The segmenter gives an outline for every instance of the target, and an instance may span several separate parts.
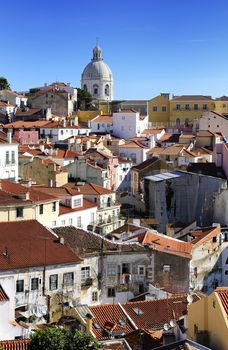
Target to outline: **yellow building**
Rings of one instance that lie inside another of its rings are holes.
[[[210,96],[196,95],[184,95],[180,96],[174,96],[170,101],[170,124],[177,125],[189,125],[193,123],[194,119],[198,119],[202,114],[203,112],[208,111],[214,110],[214,101]]]
[[[212,293],[208,296],[204,295],[200,300],[195,302],[188,307],[188,338],[209,347],[214,350],[228,350],[228,287],[219,287]]]
[[[216,98],[214,102],[215,103],[215,107],[214,111],[219,114],[228,114],[228,97],[226,96],[221,96],[223,97]]]
[[[168,124],[170,120],[170,105],[169,94],[167,93],[161,93],[160,95],[153,98],[148,101],[148,110],[149,122],[153,123],[153,125],[158,125],[158,126],[166,124]]]

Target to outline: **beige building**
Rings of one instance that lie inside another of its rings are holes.
[[[58,187],[62,186],[68,182],[68,171],[63,167],[59,165],[49,158],[42,159],[38,157],[34,157],[33,161],[31,161],[23,165],[23,169],[21,171],[22,176],[23,180],[31,180],[39,184],[44,184],[50,186]]]
[[[194,340],[204,345],[209,347],[214,350],[228,350],[228,291],[227,287],[221,288],[221,287],[216,289],[213,293],[208,296],[204,296],[199,300],[188,306],[188,335],[189,339]]]
[[[28,105],[32,108],[38,108],[42,109],[46,111],[46,110],[51,107],[52,113],[65,116],[72,116],[73,111],[76,111],[77,95],[77,90],[73,88],[68,84],[56,82],[52,84],[43,86],[44,87],[31,89],[28,95]]]
[[[149,122],[150,122],[154,125],[162,125],[168,123],[170,118],[170,105],[169,94],[167,93],[161,93],[160,95],[153,98],[148,101],[148,108]]]
[[[7,180],[1,180],[0,197],[0,222],[24,221],[31,220],[36,220],[45,226],[50,227],[54,226],[59,214],[59,200],[55,197],[51,195],[42,193],[30,187],[26,187],[22,185],[11,182]]]

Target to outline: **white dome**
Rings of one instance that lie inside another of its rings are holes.
[[[93,50],[93,57],[90,63],[85,67],[81,76],[81,85],[82,89],[87,90],[91,94],[93,98],[100,100],[113,101],[113,80],[112,73],[108,65],[103,61],[101,48],[97,45]]]
[[[109,67],[103,60],[98,60],[100,61],[93,61],[88,64],[85,68],[82,74],[82,79],[85,80],[98,80],[102,79],[104,80],[108,80],[112,79],[112,73]]]

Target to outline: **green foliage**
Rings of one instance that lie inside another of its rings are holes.
[[[78,331],[73,331],[66,330],[62,328],[56,327],[49,327],[44,329],[36,331],[31,338],[31,342],[29,346],[29,350],[95,350],[99,349],[98,343],[87,333],[85,333]]]
[[[1,76],[0,77],[0,90],[9,89],[10,89],[10,84],[9,84],[7,79]]]
[[[92,100],[92,96],[91,95],[88,91],[78,88],[77,89],[77,105],[78,109],[87,108]]]

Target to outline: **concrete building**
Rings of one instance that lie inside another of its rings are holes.
[[[77,90],[69,85],[71,84],[67,84],[60,82],[56,82],[49,85],[46,84],[42,87],[30,89],[28,96],[28,105],[32,108],[39,108],[45,111],[49,108],[51,108],[53,114],[61,115],[67,117],[72,116],[73,111],[76,111],[77,103]]]
[[[3,89],[5,90],[0,90],[0,100],[7,101],[11,104],[18,107],[18,108],[22,108],[27,106],[27,97],[23,95],[19,94],[14,91],[7,89]]]
[[[142,144],[141,142],[137,141],[130,141],[122,145],[119,145],[118,149],[118,153],[120,157],[129,159],[130,160],[135,164],[139,164],[143,162],[147,159],[147,154],[150,149],[150,148]]]
[[[121,110],[118,112],[113,113],[113,134],[114,136],[128,140],[132,138],[140,136],[143,130],[148,129],[148,116],[141,116],[140,113],[130,109],[131,110]]]
[[[99,115],[92,119],[89,124],[90,124],[91,130],[92,133],[101,134],[107,134],[112,133],[113,129],[112,115]]]
[[[213,350],[227,350],[228,326],[228,310],[227,305],[228,295],[228,291],[227,287],[225,288],[218,288],[212,293],[208,296],[203,296],[197,301],[188,306],[188,335],[189,339],[194,340],[206,346],[208,346]]]
[[[169,222],[175,225],[178,222],[188,224],[195,220],[199,226],[207,226],[215,222],[216,215],[215,214],[215,200],[222,190],[227,188],[227,180],[215,177],[179,171],[173,171],[173,172],[144,177],[144,198],[146,206],[148,209],[148,215],[158,220],[160,224],[160,232],[165,232],[166,226]]]
[[[203,113],[203,115],[199,118],[197,122],[198,124],[198,129],[199,131],[203,131],[207,130],[214,133],[221,132],[224,137],[228,138],[228,117],[218,113],[214,111],[208,111],[210,112]]]
[[[216,164],[216,166],[221,167],[222,167],[224,172],[225,172],[227,179],[228,177],[228,143],[218,143],[220,144],[216,144],[213,151],[213,160]]]
[[[101,48],[97,44],[93,51],[93,57],[91,61],[84,69],[81,78],[81,88],[87,91],[91,94],[93,98],[103,101],[113,101],[113,78],[111,70],[107,64],[103,61]]]
[[[12,140],[12,130],[8,130],[7,134],[1,131],[0,132],[0,179],[8,179],[13,181],[17,181],[18,179],[18,143]]]

